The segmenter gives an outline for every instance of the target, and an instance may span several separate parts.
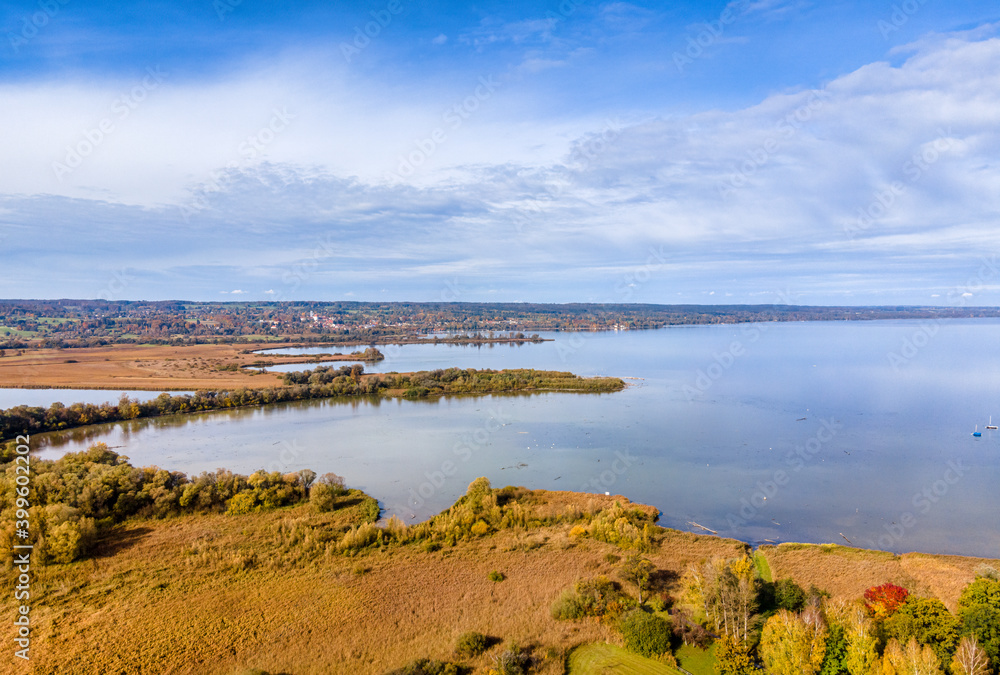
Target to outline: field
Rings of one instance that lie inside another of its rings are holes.
[[[187,390],[244,387],[282,386],[280,375],[245,370],[241,367],[260,361],[275,363],[303,363],[317,360],[300,356],[259,355],[245,352],[269,347],[267,344],[206,344],[189,346],[123,345],[93,348],[32,350],[19,354],[9,350],[0,360],[0,387],[163,390]],[[358,360],[345,356],[333,356],[322,360]],[[331,347],[331,352],[339,351]]]
[[[32,584],[33,673],[234,673],[254,667],[270,673],[383,673],[419,657],[456,661],[454,645],[461,632],[478,631],[495,639],[486,654],[462,663],[481,671],[512,640],[531,647],[538,673],[562,674],[568,657],[577,654],[573,672],[671,672],[639,669],[638,661],[610,668],[619,653],[605,648],[574,649],[590,643],[620,644],[615,630],[596,621],[564,622],[550,618],[552,600],[577,580],[602,574],[618,579],[617,547],[588,538],[570,537],[568,524],[509,529],[428,552],[420,542],[349,555],[338,553],[303,554],[304,545],[317,531],[357,522],[359,506],[349,504],[332,514],[316,514],[305,505],[246,515],[197,515],[131,522],[117,528],[90,560],[41,568]],[[953,607],[959,588],[970,580],[978,560],[940,556],[901,556],[836,547],[784,546],[763,551],[776,578],[791,577],[803,585],[814,583],[838,596],[857,598],[865,588],[889,580],[934,594]],[[680,577],[688,565],[714,556],[732,557],[746,550],[742,542],[663,529],[651,555],[667,592],[676,595]],[[607,507],[625,498],[564,492],[527,492],[529,502],[541,515]],[[681,652],[682,664],[697,675],[704,674],[709,655]],[[11,598],[5,596],[0,611],[11,616]],[[490,581],[492,571],[502,572],[504,581]],[[6,582],[14,583],[8,567]]]
[[[996,566],[996,560],[969,557],[910,553],[900,555],[884,552],[853,548],[832,544],[781,544],[776,547],[768,545],[757,550],[767,560],[775,579],[791,578],[807,589],[812,584],[837,596],[859,598],[867,588],[879,583],[890,582],[903,586],[919,595],[938,597],[952,611],[956,610],[958,597],[962,588],[974,577],[973,570],[982,563]]]
[[[608,644],[589,644],[575,649],[570,656],[568,671],[569,675],[681,675],[680,671],[656,661],[633,654],[622,648]]]
[[[715,661],[714,655],[715,645],[710,646],[707,650],[698,648],[691,645],[683,645],[676,651],[675,655],[681,667],[688,671],[694,675],[715,675],[714,667]]]
[[[339,554],[303,560],[297,553],[295,527],[327,518],[330,527],[351,519],[350,508],[330,516],[315,514],[305,505],[245,516],[203,515],[127,524],[93,560],[42,568],[32,588],[39,598],[31,616],[36,628],[32,659],[35,673],[116,673],[121,672],[228,673],[251,667],[274,673],[381,673],[419,656],[451,661],[457,636],[472,629],[503,641],[531,645],[541,673],[562,673],[568,650],[585,643],[615,640],[615,631],[597,622],[556,622],[549,614],[552,601],[579,578],[616,572],[605,556],[617,548],[599,541],[570,539],[569,525],[505,531],[432,552],[414,544],[352,556]],[[677,575],[690,563],[712,555],[733,556],[744,547],[739,542],[668,531],[659,550],[651,556],[659,568]],[[556,512],[577,506],[610,505],[614,497],[537,492],[537,508]],[[467,665],[484,668],[501,648],[500,644]],[[493,569],[507,576],[501,583],[488,580]],[[11,601],[5,596],[2,611],[9,614]]]

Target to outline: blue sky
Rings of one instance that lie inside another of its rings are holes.
[[[1000,35],[1000,10],[995,1],[813,2],[802,0],[648,3],[565,1],[532,4],[486,3],[196,1],[117,4],[79,0],[38,0],[0,5],[0,118],[4,161],[0,165],[0,297],[237,300],[267,299],[477,301],[1000,305]]]

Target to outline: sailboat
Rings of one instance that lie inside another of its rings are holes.
[[[992,425],[992,418],[990,415],[990,421],[988,425],[985,428],[989,430],[997,430],[999,426],[995,425]]]
[[[982,432],[979,432],[978,429],[978,425],[976,425],[976,429],[973,433],[972,435],[975,437],[980,437],[982,436]]]

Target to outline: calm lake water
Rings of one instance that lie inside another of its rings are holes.
[[[381,500],[387,512],[413,523],[449,506],[476,476],[486,475],[493,484],[617,493],[662,509],[662,525],[698,532],[691,522],[752,543],[772,541],[838,542],[902,552],[911,550],[1000,557],[1000,432],[983,430],[992,414],[1000,421],[1000,321],[958,320],[943,322],[768,323],[737,326],[697,326],[614,333],[553,333],[554,343],[486,346],[422,345],[379,348],[388,355],[376,370],[400,372],[454,366],[484,368],[530,367],[633,378],[627,391],[602,395],[551,394],[410,401],[318,401],[96,427],[32,438],[49,458],[102,440],[138,463],[194,473],[223,467],[242,472],[265,469],[333,471]]]
[[[123,394],[127,394],[130,398],[144,401],[154,399],[163,392],[156,391],[113,390],[73,389],[32,389],[0,388],[0,410],[21,405],[48,407],[55,402],[62,402],[67,405],[78,402],[96,404],[108,402],[117,402]],[[169,394],[174,395],[193,392],[170,391]]]

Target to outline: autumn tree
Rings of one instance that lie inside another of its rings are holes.
[[[903,647],[897,639],[891,638],[887,644],[883,655],[882,666],[882,675],[941,675],[940,661],[929,645],[920,645],[913,637]]]
[[[762,633],[758,651],[766,669],[772,675],[816,675],[819,671],[824,658],[827,629],[822,618],[816,609],[812,608],[801,615],[796,614],[784,609],[780,610],[767,621]]]
[[[638,554],[629,554],[622,563],[621,572],[622,576],[625,581],[635,584],[638,590],[639,604],[643,604],[643,591],[648,588],[651,575],[655,570],[655,566],[652,562]]]
[[[952,675],[986,675],[989,671],[989,660],[985,652],[979,645],[975,636],[964,636],[959,643],[951,664]]]
[[[865,591],[864,598],[866,606],[876,619],[885,619],[892,615],[905,601],[910,593],[904,588],[888,582],[879,586],[873,587]]]
[[[743,641],[729,635],[723,635],[716,643],[715,660],[715,674],[720,675],[757,675],[757,668],[751,653],[750,646]]]
[[[843,623],[845,631],[846,651],[844,658],[844,666],[851,675],[869,675],[875,671],[878,663],[878,637],[875,624],[869,616],[865,608],[859,605],[855,605],[845,611],[843,617]]]

